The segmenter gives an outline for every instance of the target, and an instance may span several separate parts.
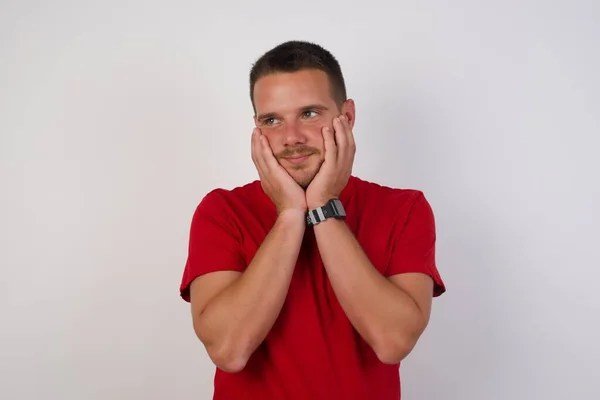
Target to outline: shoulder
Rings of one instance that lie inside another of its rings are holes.
[[[210,211],[217,210],[224,211],[224,210],[236,208],[240,205],[246,205],[259,201],[263,192],[259,181],[254,181],[232,188],[222,188],[224,187],[215,188],[206,193],[198,205],[197,210],[199,211],[210,210]]]
[[[356,182],[356,188],[357,196],[362,204],[362,207],[381,210],[384,209],[388,211],[396,210],[399,214],[408,214],[415,207],[430,207],[429,203],[423,191],[418,189],[411,188],[393,187],[365,180],[359,178],[355,178]]]
[[[234,188],[215,188],[208,192],[198,204],[194,213],[193,220],[208,221],[214,225],[218,225],[229,230],[233,230],[241,235],[245,232],[251,232],[251,235],[258,235],[263,226],[267,227],[275,221],[276,217],[275,207],[263,190],[261,182],[257,180]]]

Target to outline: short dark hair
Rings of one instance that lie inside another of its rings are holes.
[[[265,53],[254,64],[250,73],[250,98],[254,109],[255,109],[253,96],[255,83],[262,77],[272,73],[283,72],[295,72],[308,69],[317,69],[326,73],[329,79],[332,96],[339,107],[347,100],[345,83],[341,68],[337,60],[330,52],[319,45],[314,43],[303,41],[288,41],[278,45]]]

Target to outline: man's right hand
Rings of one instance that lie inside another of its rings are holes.
[[[214,364],[225,372],[236,373],[244,368],[252,355],[268,335],[283,307],[295,268],[306,228],[306,199],[304,191],[278,162],[266,138],[257,130],[252,136],[252,157],[260,176],[263,189],[277,207],[278,217],[243,272],[229,271],[230,265],[206,265],[209,269],[214,267],[219,270],[196,277],[190,285],[190,291],[194,329]],[[214,224],[227,219],[226,215],[216,216],[210,213],[196,220],[201,224]],[[198,225],[196,231],[211,231]],[[236,249],[236,253],[241,259],[243,249]],[[220,251],[229,252],[232,248],[225,246]],[[231,236],[235,236],[235,232],[226,231],[225,235]],[[200,208],[200,212],[208,212],[205,208]],[[224,260],[218,256],[212,260]],[[209,243],[216,243],[210,238]]]
[[[252,159],[257,169],[263,189],[276,206],[278,216],[285,211],[297,211],[304,214],[307,210],[306,197],[304,190],[302,188],[278,162],[267,139],[258,128],[255,128],[252,135],[251,145]]]

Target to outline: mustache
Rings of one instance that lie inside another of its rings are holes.
[[[308,146],[302,145],[303,146],[298,146],[294,148],[287,148],[276,155],[276,158],[288,158],[294,156],[298,157],[313,154],[320,154],[320,150],[316,148]]]

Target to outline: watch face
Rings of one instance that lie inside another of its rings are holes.
[[[331,202],[334,211],[334,215],[339,216],[346,216],[346,213],[344,208],[343,205],[339,199],[335,199]]]
[[[338,219],[346,217],[346,212],[343,205],[339,199],[333,199],[328,202],[324,206],[313,209],[308,212],[306,217],[306,221],[308,225],[314,225],[319,223],[329,218],[334,218]]]

